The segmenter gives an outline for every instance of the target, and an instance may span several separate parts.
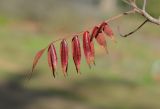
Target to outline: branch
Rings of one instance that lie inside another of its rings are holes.
[[[123,36],[120,32],[120,28],[118,26],[118,29],[120,36],[125,37],[127,37],[138,31],[138,30],[148,22],[150,22],[157,25],[160,25],[160,20],[153,17],[149,14],[146,12],[146,8],[147,0],[142,0],[144,1],[143,4],[143,8],[142,9],[137,6],[136,1],[137,0],[121,0],[132,7],[134,11],[135,12],[141,15],[145,18],[147,19],[141,24],[141,25],[131,32],[124,35]]]
[[[148,21],[148,19],[146,20],[139,26],[134,30],[129,33],[128,33],[124,35],[121,34],[119,26],[118,29],[118,33],[119,31],[120,36],[125,37],[127,37],[135,33],[136,32],[145,25]]]
[[[146,12],[145,7],[146,9],[146,4],[147,0],[144,0],[143,7],[143,9],[139,8],[136,3],[135,0],[128,0],[128,1],[127,5],[129,2],[130,6],[132,6],[134,8],[135,12],[141,15],[147,19],[149,19],[147,20],[154,24],[159,25],[160,25],[160,20],[153,17],[149,14]]]

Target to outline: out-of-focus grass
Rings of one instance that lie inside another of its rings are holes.
[[[26,95],[30,93],[31,98],[33,97],[38,98],[31,103],[27,104],[26,108],[31,108],[43,107],[47,109],[55,108],[64,109],[67,107],[71,109],[74,109],[78,107],[85,109],[89,109],[93,108],[98,109],[104,109],[108,108],[113,109],[145,109],[147,108],[158,109],[160,106],[159,102],[160,98],[159,99],[160,92],[159,83],[153,80],[152,73],[153,64],[160,59],[160,49],[159,51],[160,43],[160,39],[159,37],[160,33],[159,28],[151,24],[147,24],[146,26],[137,33],[127,38],[123,38],[116,34],[117,43],[112,43],[108,38],[108,46],[110,53],[109,55],[106,55],[104,50],[95,43],[96,53],[96,65],[89,70],[88,66],[85,61],[84,55],[82,54],[81,75],[77,75],[72,59],[71,52],[70,48],[69,62],[69,66],[68,71],[70,77],[64,78],[60,68],[59,43],[54,44],[56,45],[59,62],[57,71],[57,75],[56,79],[53,79],[52,74],[48,67],[47,62],[46,53],[39,62],[35,72],[38,75],[34,77],[27,83],[27,92],[23,94]],[[9,23],[4,26],[0,26],[0,67],[0,74],[1,84],[6,83],[11,78],[15,75],[21,75],[25,73],[30,71],[32,60],[36,52],[40,49],[46,46],[54,39],[61,37],[55,34],[43,33],[31,29],[31,30],[24,29],[16,25],[16,26]],[[116,30],[117,22],[121,27],[121,31],[124,32],[130,31],[129,27],[131,29],[136,26],[135,22],[138,24],[142,22],[132,19],[127,19],[123,21],[118,21],[110,25],[116,28],[114,28],[115,33],[119,33]],[[19,79],[15,78],[10,82],[14,81],[18,81]],[[24,98],[26,97],[21,95],[18,99]],[[71,38],[68,41],[70,45]],[[42,97],[39,95],[43,95]]]

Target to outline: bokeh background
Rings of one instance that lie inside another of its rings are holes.
[[[64,79],[60,65],[60,58],[59,60],[56,79],[54,79],[47,63],[47,58],[46,53],[40,60],[31,80],[27,82],[25,74],[31,72],[32,61],[37,51],[46,46],[52,41],[69,34],[86,30],[108,18],[122,12],[129,10],[129,7],[120,0],[0,0],[0,109],[160,109],[160,84],[159,80],[160,74],[160,29],[158,26],[148,23],[136,33],[127,38],[123,38],[119,36],[117,29],[118,25],[120,27],[122,33],[127,33],[131,31],[141,24],[145,19],[140,16],[135,14],[127,16],[110,23],[110,25],[113,29],[116,37],[117,43],[113,43],[112,41],[107,39],[108,43],[109,55],[106,55],[104,50],[95,43],[96,53],[96,66],[89,69],[85,61],[84,54],[82,56],[81,75],[77,75],[72,59],[71,52],[70,55],[69,62],[68,77]],[[147,11],[155,17],[159,17],[160,13],[159,9],[160,5],[160,1],[156,0],[148,0]],[[55,44],[58,53],[59,55],[59,42]],[[140,7],[143,0],[138,0]],[[69,44],[72,39],[68,39]]]

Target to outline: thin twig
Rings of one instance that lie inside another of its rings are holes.
[[[147,0],[144,0],[143,7],[144,12],[146,10],[146,6]]]
[[[132,10],[125,12],[118,15],[112,17],[106,20],[106,22],[110,22],[120,18],[120,17],[131,14],[135,12],[135,10]]]
[[[127,37],[135,33],[136,32],[148,22],[148,19],[146,20],[139,26],[134,30],[129,33],[128,33],[124,35],[121,34],[120,29],[118,26],[118,31],[120,35],[120,36],[125,37]]]

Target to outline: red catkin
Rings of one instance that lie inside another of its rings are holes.
[[[51,44],[48,49],[48,63],[52,70],[53,74],[54,78],[55,77],[55,73],[57,65],[57,57],[56,50],[53,44]]]
[[[72,52],[73,58],[76,68],[77,73],[80,73],[80,69],[81,57],[81,53],[80,42],[78,36],[77,35],[73,37],[72,42]]]
[[[85,33],[84,31],[83,38],[83,48],[85,56],[87,63],[89,66],[90,68],[91,66],[90,67],[91,60],[91,47],[90,42],[91,44],[90,39],[90,35],[88,31],[86,31]]]
[[[61,61],[61,65],[64,76],[68,75],[67,74],[68,64],[68,45],[66,41],[66,40],[63,39],[61,42],[60,47],[60,51]]]

